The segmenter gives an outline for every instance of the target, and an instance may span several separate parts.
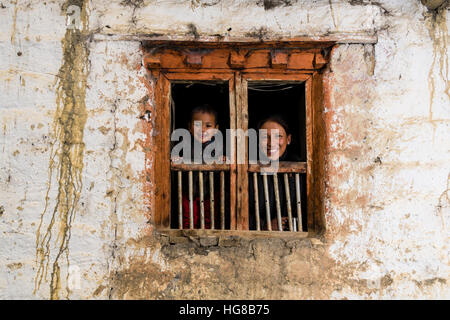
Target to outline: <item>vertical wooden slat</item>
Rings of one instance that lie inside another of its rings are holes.
[[[203,229],[205,228],[205,221],[204,202],[204,193],[203,176],[203,172],[201,171],[198,172],[199,178],[199,184],[200,202],[200,228]]]
[[[271,219],[270,206],[269,199],[268,188],[267,175],[265,174],[264,173],[263,177],[264,195],[266,212],[267,230],[270,231],[272,230],[271,225]]]
[[[291,201],[289,184],[288,175],[286,172],[284,175],[284,181],[286,198],[287,206],[288,217],[289,229],[291,231],[293,231],[292,214]]]
[[[301,193],[300,184],[299,173],[295,174],[296,195],[297,210],[298,230],[300,233],[303,229],[302,226],[302,218],[301,199]]]
[[[214,172],[212,171],[210,172],[209,173],[209,179],[210,205],[210,215],[211,229],[214,230],[215,228],[215,213],[214,208],[215,210],[214,203]]]
[[[182,171],[178,171],[178,221],[179,229],[182,229],[183,227],[183,217],[182,198]]]
[[[189,171],[189,228],[192,229],[194,228],[193,208],[193,172],[191,171]]]
[[[278,227],[279,231],[283,231],[281,216],[280,198],[279,194],[278,177],[279,176],[275,173],[273,176],[274,184],[275,198],[276,202],[277,216]]]
[[[255,212],[254,212],[256,220],[256,230],[259,231],[260,231],[260,220],[259,203],[258,184],[258,173],[254,172],[253,175],[254,192]]]
[[[224,171],[221,171],[220,174],[220,204],[221,224],[221,229],[224,230],[225,228],[225,176]]]

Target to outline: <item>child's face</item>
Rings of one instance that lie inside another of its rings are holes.
[[[211,140],[213,135],[215,134],[218,128],[218,124],[216,124],[216,120],[214,114],[209,113],[205,112],[195,112],[192,116],[189,129],[191,133],[195,139],[204,143]],[[200,126],[200,121],[201,123],[201,129]]]
[[[260,139],[260,143],[263,148],[262,150],[267,150],[267,157],[272,160],[278,160],[284,153],[288,145],[291,141],[291,135],[288,135],[283,127],[279,123],[272,121],[267,121],[259,128],[267,130],[266,134],[261,133]]]

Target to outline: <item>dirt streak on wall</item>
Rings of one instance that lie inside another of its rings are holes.
[[[62,44],[63,52],[63,60],[58,76],[59,81],[57,89],[57,108],[54,119],[53,132],[55,141],[52,145],[49,166],[49,179],[47,191],[45,208],[41,216],[36,239],[36,258],[38,265],[35,281],[35,292],[40,288],[42,281],[47,282],[48,273],[50,273],[50,299],[59,299],[62,286],[61,271],[62,260],[65,259],[65,265],[69,268],[69,243],[71,235],[71,225],[74,219],[82,186],[81,174],[83,169],[83,160],[84,146],[83,137],[87,114],[85,100],[89,50],[86,43],[87,25],[86,0],[68,0],[62,7],[63,13],[71,6],[78,6],[81,10],[81,29],[67,28]],[[56,170],[57,183],[57,194],[54,207],[50,208],[49,195],[52,188],[52,178]],[[66,296],[70,295],[70,290],[66,287]]]
[[[11,36],[11,43],[13,43],[15,42],[16,30],[17,14],[18,10],[17,1],[15,2],[11,2],[11,4],[15,4],[14,12],[13,17],[12,29]]]
[[[435,97],[435,92],[436,88],[434,71],[436,63],[439,63],[439,75],[446,85],[444,91],[447,96],[450,97],[450,87],[448,79],[448,57],[447,44],[448,34],[446,16],[447,12],[447,8],[443,7],[441,9],[437,9],[427,13],[429,16],[426,24],[430,37],[433,42],[433,58],[428,77],[428,82],[430,93],[430,100],[429,117],[430,121],[433,120],[433,101]]]

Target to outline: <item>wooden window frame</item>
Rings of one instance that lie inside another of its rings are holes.
[[[230,230],[213,230],[223,234],[245,233],[254,236],[258,235],[278,234],[282,236],[292,236],[296,234],[301,237],[318,235],[325,230],[323,214],[324,174],[324,161],[325,129],[322,116],[323,110],[323,68],[327,62],[326,52],[331,48],[332,42],[311,44],[304,48],[304,43],[248,44],[229,44],[228,48],[220,44],[205,43],[206,50],[201,51],[202,45],[198,43],[152,43],[144,44],[144,62],[155,85],[148,83],[147,87],[152,89],[154,96],[154,106],[152,122],[152,137],[148,137],[154,147],[148,151],[147,159],[153,159],[153,163],[146,162],[147,180],[153,180],[153,191],[151,195],[148,189],[146,196],[153,197],[151,208],[154,225],[158,231],[172,232],[180,230],[170,229],[171,200],[170,127],[170,106],[171,84],[180,81],[227,81],[229,88],[230,129],[240,128],[244,130],[248,130],[248,96],[247,85],[249,81],[292,81],[305,83],[307,174],[307,232],[248,231],[248,193],[242,190],[248,190],[248,150],[246,141],[240,141],[238,136],[235,146],[245,148],[246,164],[236,164],[235,158],[230,167]],[[188,230],[197,234],[212,233],[208,230]],[[261,56],[249,62],[252,50]]]

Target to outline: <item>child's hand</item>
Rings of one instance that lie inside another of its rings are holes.
[[[212,162],[210,163],[221,164],[227,163],[227,159],[226,156],[218,156],[214,157],[210,160]],[[207,163],[209,163],[208,161]]]
[[[288,231],[289,229],[288,217],[283,217],[281,218],[282,230]],[[278,226],[278,222],[277,218],[273,218],[271,222],[272,227],[272,231],[277,231],[279,230]]]

